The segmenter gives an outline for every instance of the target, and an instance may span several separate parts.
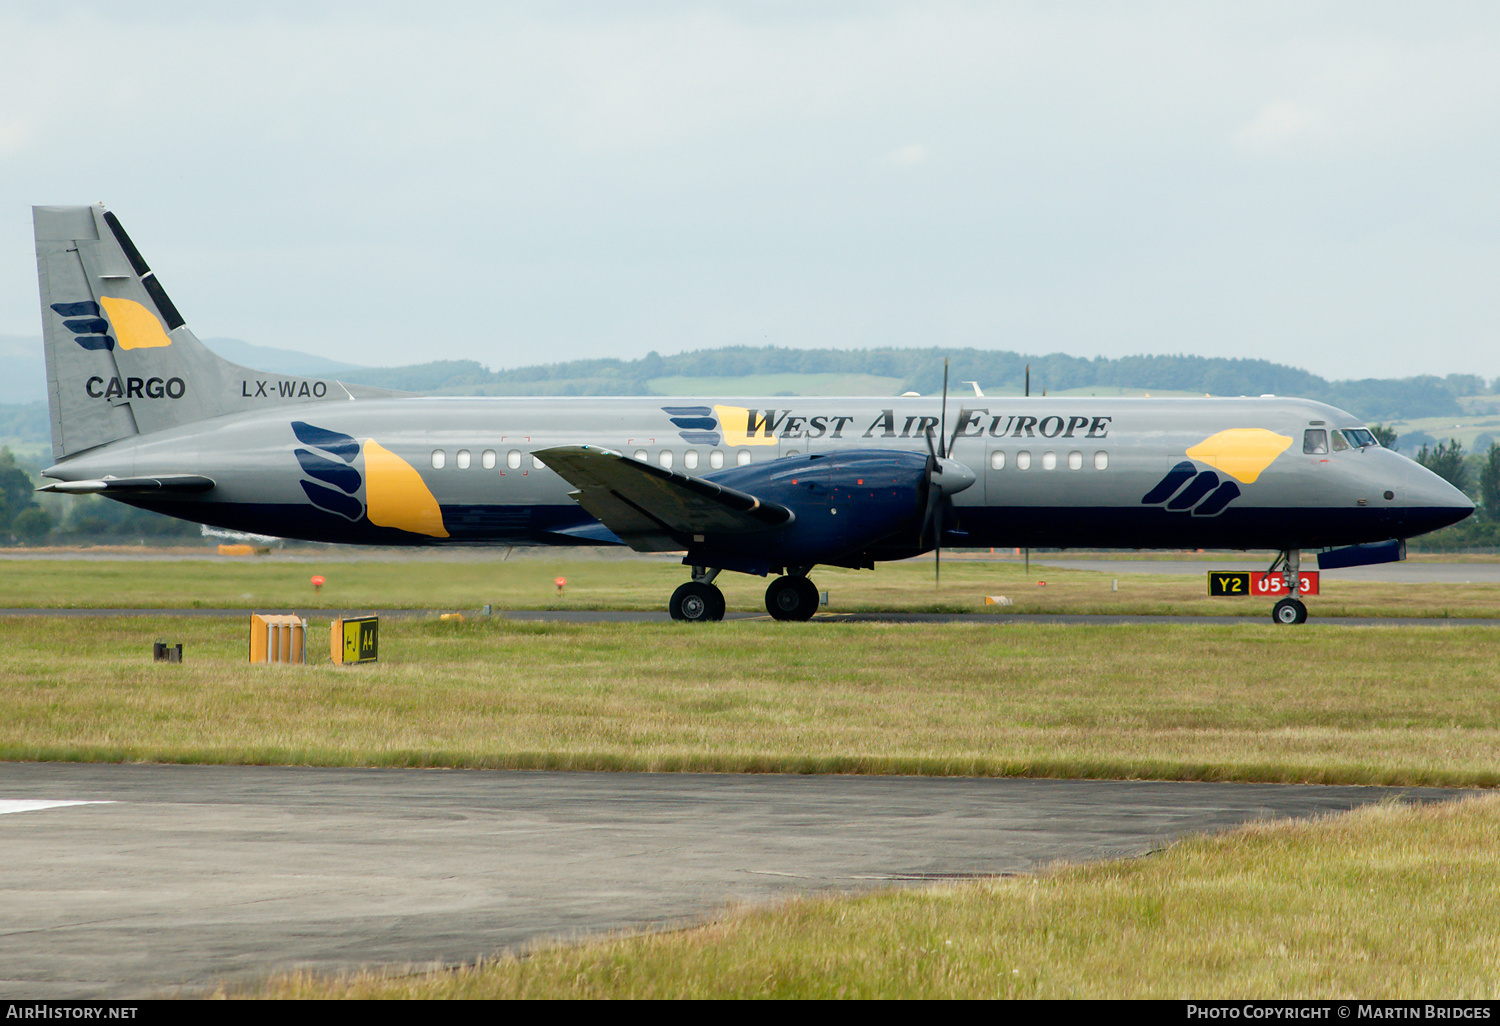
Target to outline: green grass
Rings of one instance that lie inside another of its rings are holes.
[[[423,555],[393,557],[390,561],[351,558],[340,552],[300,557],[233,557],[118,560],[9,558],[0,563],[0,607],[58,607],[334,609],[396,608],[437,609],[609,609],[664,610],[670,593],[688,577],[686,569],[672,560],[530,551],[503,562],[493,551],[465,559],[436,560]],[[1268,617],[1271,600],[1207,598],[1206,573],[1198,575],[1156,575],[1130,572],[1136,565],[1105,573],[1048,568],[1037,561],[1026,574],[1022,564],[952,557],[944,559],[941,586],[934,586],[932,561],[918,560],[882,566],[875,572],[819,567],[812,575],[819,588],[831,592],[830,612],[898,611],[1263,616]],[[1377,616],[1500,617],[1500,584],[1391,584],[1347,581],[1330,576],[1323,580],[1323,595],[1308,600],[1312,617]],[[718,580],[730,611],[764,612],[765,579],[725,573]],[[1010,606],[986,606],[985,596],[1004,596]],[[322,575],[327,583],[315,593],[309,578]],[[560,597],[553,581],[561,575],[568,582]]]
[[[0,731],[0,758],[521,768],[885,773],[1476,785],[1500,781],[1500,680],[1492,658],[1500,628],[1341,628],[1295,631],[1273,626],[1132,626],[795,624],[755,621],[711,625],[585,624],[385,619],[378,665],[339,669],[326,662],[327,621],[313,620],[309,649],[319,665],[290,668],[247,665],[247,625],[236,618],[0,619],[0,684],[8,698]],[[155,639],[184,644],[185,665],[152,664],[149,649]]]
[[[400,975],[363,973],[333,978],[292,975],[269,981],[257,996],[300,998],[826,998],[1491,999],[1500,991],[1500,859],[1500,797],[1429,807],[1378,806],[1321,821],[1256,825],[1230,834],[1184,841],[1153,858],[1058,869],[1034,875],[849,898],[809,897],[771,908],[734,910],[719,922],[674,932],[619,937],[571,946],[546,946],[451,973]]]
[[[463,622],[385,617],[378,665],[338,670],[324,662],[327,620],[314,617],[307,668],[247,666],[247,624],[236,617],[0,617],[0,758],[346,765],[1010,775],[1495,786],[1500,780],[1500,627],[1340,627],[1294,630],[1265,625],[1048,626],[1020,617],[947,625],[745,621],[710,625],[530,623],[472,616]],[[1381,809],[1312,825],[1282,825],[1178,845],[1156,858],[934,889],[800,900],[774,909],[738,910],[703,928],[532,952],[441,977],[286,978],[267,988],[271,996],[1292,997],[1491,996],[1500,988],[1495,934],[1500,806],[1489,800],[1446,810]],[[595,559],[337,561],[268,560],[102,561],[5,560],[0,605],[333,607],[534,608],[551,606],[659,608],[684,571],[672,562]],[[1018,611],[1264,612],[1267,602],[1207,600],[1202,577],[1094,574],[951,560],[934,590],[930,563],[901,564],[875,574],[819,570],[835,609],[978,608],[984,594],[1010,594]],[[1495,615],[1496,587],[1360,585],[1328,581],[1312,612]],[[759,609],[763,581],[726,579],[731,608]],[[184,665],[150,663],[154,640],[184,643]],[[315,572],[330,582],[315,596],[306,579]],[[570,581],[561,600],[551,580],[560,573]]]

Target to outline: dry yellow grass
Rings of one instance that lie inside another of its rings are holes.
[[[704,625],[385,621],[380,664],[367,667],[256,668],[245,664],[246,625],[234,619],[0,618],[0,678],[8,713],[0,723],[0,758],[685,770],[966,774],[1490,785],[1500,779],[1500,676],[1492,659],[1500,628],[1328,628],[1297,631],[1268,625],[1054,626],[1024,623],[919,625],[744,622]],[[152,664],[149,645],[158,638],[185,644],[185,665]]]
[[[1500,991],[1500,796],[1432,807],[1380,806],[1320,821],[1255,825],[1231,834],[1181,842],[1154,858],[1068,868],[1036,875],[850,898],[806,898],[774,908],[740,910],[700,928],[534,950],[456,972],[394,976],[369,973],[333,978],[294,975],[271,980],[256,996],[303,998],[1041,998],[1494,999]]]

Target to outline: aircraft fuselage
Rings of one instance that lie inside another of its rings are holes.
[[[410,398],[331,401],[228,415],[110,443],[66,459],[47,473],[58,480],[191,474],[212,478],[214,488],[195,495],[130,495],[124,501],[219,527],[314,540],[390,544],[600,544],[616,540],[568,496],[575,489],[531,454],[550,447],[586,441],[691,476],[722,477],[725,470],[805,454],[877,449],[927,453],[926,428],[947,427],[952,458],[974,471],[976,484],[955,496],[943,543],[964,546],[1290,549],[1350,545],[1422,533],[1461,519],[1473,507],[1459,492],[1397,453],[1374,446],[1304,453],[1304,432],[1360,428],[1350,414],[1316,402],[1281,398],[1203,399],[991,398],[950,404],[945,425],[938,398],[777,398],[720,400],[696,398]],[[440,511],[441,530],[413,530],[397,518],[374,516],[364,468],[371,442],[412,469]],[[293,422],[347,437],[360,447],[359,457],[346,462],[297,438]],[[1224,433],[1242,447],[1263,447],[1236,462],[1197,447]],[[317,459],[327,458],[342,480],[320,479]]]

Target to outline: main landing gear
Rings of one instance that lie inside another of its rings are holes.
[[[1281,552],[1268,569],[1267,574],[1275,573],[1280,566],[1282,573],[1283,583],[1289,597],[1282,598],[1274,606],[1271,614],[1273,622],[1284,625],[1293,625],[1305,623],[1308,617],[1308,610],[1304,603],[1294,596],[1301,593],[1301,579],[1299,571],[1300,549],[1288,549]]]
[[[688,622],[712,622],[722,620],[725,612],[725,599],[720,589],[712,583],[721,570],[715,568],[693,567],[693,579],[677,588],[669,601],[669,611],[672,619]],[[772,581],[766,591],[766,607],[770,615],[777,620],[805,621],[811,618],[819,606],[820,597],[816,587],[806,576],[807,570],[799,568]]]
[[[805,575],[805,571],[775,578],[767,588],[765,599],[767,611],[777,620],[804,621],[810,619],[818,607],[820,599],[816,586]]]
[[[693,580],[682,585],[674,591],[669,603],[669,611],[672,619],[690,622],[715,622],[723,619],[726,606],[723,594],[712,582],[721,570],[715,568],[693,567]]]

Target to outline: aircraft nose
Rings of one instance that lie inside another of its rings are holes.
[[[1463,492],[1436,474],[1419,465],[1412,463],[1403,479],[1394,483],[1394,500],[1407,516],[1416,533],[1431,531],[1460,522],[1474,512],[1476,506]]]

